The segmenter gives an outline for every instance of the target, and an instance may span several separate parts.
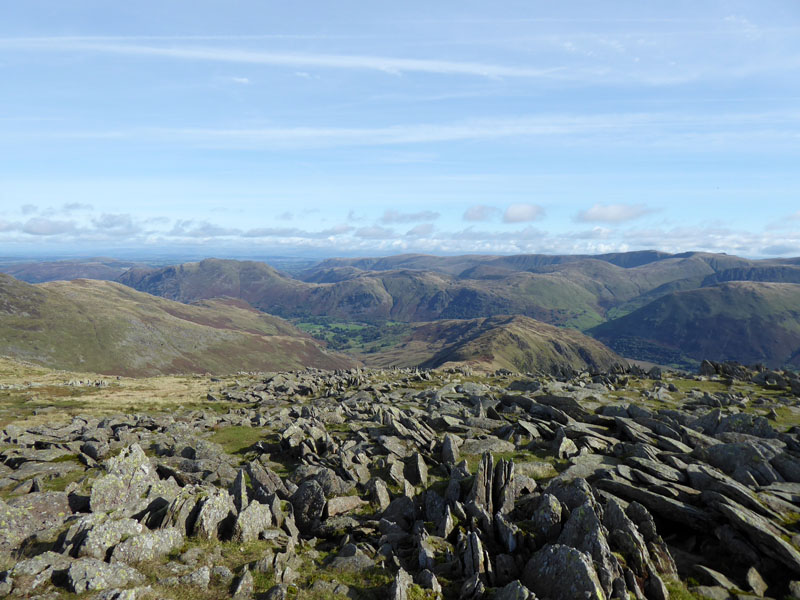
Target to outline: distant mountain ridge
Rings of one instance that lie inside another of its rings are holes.
[[[753,260],[730,255],[699,252],[672,254],[655,251],[595,255],[437,256],[414,254],[375,258],[338,258],[325,260],[292,278],[262,263],[210,259],[162,269],[133,269],[120,276],[120,281],[137,289],[185,302],[222,295],[242,298],[259,309],[289,318],[307,315],[323,315],[349,320],[379,321],[389,319],[414,323],[458,319],[477,319],[508,315],[526,316],[552,325],[573,327],[597,335],[630,358],[650,359],[654,354],[632,338],[623,317],[674,295],[740,280],[756,283],[800,283],[800,259]],[[734,319],[731,326],[742,325],[740,352],[726,352],[724,358],[746,361],[754,354],[745,348],[760,344],[747,329],[744,319]],[[773,344],[757,355],[762,362],[779,367],[792,353]],[[673,364],[691,364],[697,359],[677,346],[675,352],[655,353]],[[702,358],[723,359],[711,347],[705,347],[711,354]],[[683,318],[674,310],[671,319]],[[670,304],[654,304],[651,310]]]

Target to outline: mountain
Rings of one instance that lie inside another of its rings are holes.
[[[691,290],[671,292],[620,318],[604,323],[588,331],[595,337],[623,355],[666,364],[693,365],[705,358],[721,361],[732,360],[748,364],[761,363],[775,367],[789,365],[800,368],[800,284],[737,281]]]
[[[336,368],[352,366],[356,362],[344,356],[326,352],[317,342],[281,319],[257,311],[238,300],[226,299],[207,300],[194,305],[183,304],[136,291],[118,283],[86,280],[62,281],[31,285],[0,274],[0,353],[55,368],[134,376],[195,372],[228,373],[239,371],[278,370],[309,367]]]
[[[359,272],[355,276],[330,283],[315,283],[296,280],[263,263],[244,261],[207,259],[200,262],[155,269],[130,269],[119,278],[120,282],[144,292],[183,302],[225,296],[243,299],[260,310],[285,317],[320,315],[356,320],[398,320],[410,322],[449,318],[473,318],[506,314],[521,314],[555,324],[587,327],[603,321],[595,297],[590,291],[558,274],[538,274],[515,272],[501,280],[460,280],[444,273],[433,271],[402,270]]]
[[[87,279],[108,280],[115,280],[130,268],[146,266],[141,263],[129,261],[123,261],[110,258],[74,259],[73,260],[16,262],[0,264],[0,272],[8,274],[19,280],[31,283],[38,283],[57,280]]]
[[[408,366],[437,367],[458,364],[467,364],[484,371],[492,371],[502,368],[514,371],[554,373],[567,368],[578,370],[607,370],[616,365],[624,363],[623,359],[597,341],[575,330],[555,327],[523,316],[501,316],[497,317],[465,320],[442,320],[419,325],[405,341],[373,358],[370,362],[378,366]]]

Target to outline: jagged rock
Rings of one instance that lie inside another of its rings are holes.
[[[137,585],[144,583],[146,577],[131,567],[120,564],[108,564],[100,560],[92,558],[81,558],[71,563],[66,574],[67,588],[72,592],[80,594],[89,591],[103,590],[109,588],[124,587],[131,584]]]
[[[11,499],[7,503],[0,499],[0,550],[9,551],[16,548],[22,541],[38,532],[47,530],[62,524],[72,512],[68,495],[62,492],[36,492],[20,497]]]
[[[472,489],[467,499],[468,502],[473,502],[488,513],[493,515],[493,499],[492,488],[494,471],[493,468],[493,458],[491,453],[487,452],[482,455],[475,475]]]
[[[373,478],[367,485],[371,500],[378,506],[381,511],[386,510],[391,502],[387,486],[380,478]]]
[[[456,464],[460,459],[459,442],[458,437],[450,433],[446,433],[443,440],[441,457],[444,464]]]
[[[244,572],[236,583],[232,591],[232,598],[239,599],[247,599],[252,597],[254,590],[254,582],[252,574],[249,569],[245,568]]]
[[[768,586],[757,569],[750,567],[747,571],[745,578],[750,590],[759,597],[763,597],[768,589]]]
[[[177,528],[167,528],[166,529],[148,532],[126,539],[115,546],[111,556],[111,562],[133,563],[153,560],[165,556],[182,545],[185,538]]]
[[[464,441],[460,448],[460,453],[468,455],[481,455],[485,453],[504,453],[513,452],[515,448],[513,443],[492,436],[488,436],[483,439],[468,439]]]
[[[573,441],[566,436],[564,428],[563,427],[558,429],[555,437],[552,443],[551,450],[554,456],[561,459],[567,459],[575,456],[579,454],[579,450]]]
[[[119,543],[122,539],[141,534],[144,529],[140,523],[132,519],[125,518],[117,520],[110,519],[93,525],[86,533],[81,542],[77,547],[75,552],[77,557],[89,557],[101,560],[105,560],[109,549]]]
[[[558,539],[558,543],[578,549],[591,557],[595,565],[598,577],[607,596],[611,596],[615,580],[622,579],[623,575],[620,565],[609,547],[605,531],[591,503],[587,503],[574,509],[565,523]]]
[[[253,501],[240,511],[236,517],[233,527],[232,540],[240,542],[247,542],[257,540],[263,532],[271,527],[273,523],[273,516],[270,506],[261,503],[257,501]]]
[[[712,522],[708,515],[703,511],[689,504],[651,492],[640,487],[617,481],[602,479],[595,484],[600,488],[622,497],[637,501],[659,516],[682,524],[696,531],[706,532],[711,529]]]
[[[400,568],[395,578],[390,590],[390,600],[408,600],[408,588],[413,584],[413,579],[404,569]]]
[[[97,479],[92,486],[90,498],[90,507],[93,512],[109,512],[116,509],[138,504],[141,499],[153,484],[158,482],[158,475],[137,442],[124,449],[119,455],[106,460],[105,467],[108,474]]]
[[[350,543],[342,547],[337,556],[329,564],[330,568],[338,570],[359,572],[371,568],[375,565],[374,561],[354,544]]]
[[[513,510],[517,491],[515,477],[515,467],[514,462],[501,459],[495,466],[492,482],[492,507],[495,512],[499,512],[504,514]]]
[[[357,510],[368,503],[357,496],[339,496],[341,497],[330,498],[327,503],[326,512],[327,517],[331,517],[348,513]]]
[[[521,584],[519,580],[514,580],[495,593],[494,600],[536,600],[535,595],[528,588]]]
[[[237,513],[240,513],[249,503],[249,499],[245,479],[245,472],[243,469],[239,469],[233,483],[230,488],[229,492],[232,498]]]
[[[404,472],[404,476],[412,485],[419,486],[427,486],[428,476],[428,469],[422,457],[418,452],[406,460]]]
[[[232,499],[227,490],[214,488],[205,497],[200,500],[197,514],[192,531],[192,535],[207,539],[226,539],[229,535],[235,508]]]
[[[552,600],[574,600],[579,598],[589,600],[607,600],[591,560],[585,554],[573,548],[557,544],[546,546],[535,553],[525,566],[522,582],[538,596]]]
[[[545,492],[539,499],[539,503],[532,516],[532,520],[536,533],[551,542],[555,542],[561,531],[562,504],[554,495]]]
[[[294,515],[297,525],[301,531],[307,533],[313,530],[319,523],[322,519],[326,503],[324,492],[322,487],[316,480],[308,480],[299,486],[298,490],[291,496],[290,501],[294,510]]]
[[[395,523],[404,530],[409,530],[414,522],[416,515],[416,508],[413,501],[407,496],[400,496],[392,501],[383,513],[382,518],[389,522]]]
[[[740,530],[760,550],[789,569],[795,575],[800,575],[800,551],[780,537],[786,534],[785,530],[781,530],[761,516],[734,502],[720,502],[715,507],[726,516],[732,526]]]

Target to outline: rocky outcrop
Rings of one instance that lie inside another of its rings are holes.
[[[670,588],[691,577],[697,594],[721,598],[790,597],[800,580],[800,488],[794,463],[800,456],[800,427],[785,416],[800,415],[800,398],[783,393],[757,396],[765,387],[774,393],[775,375],[759,383],[752,377],[722,388],[707,383],[708,374],[692,381],[670,372],[644,373],[637,370],[524,379],[502,372],[479,382],[473,373],[453,369],[434,373],[408,370],[289,373],[244,381],[214,396],[227,398],[229,411],[91,418],[44,426],[8,425],[0,434],[0,490],[0,552],[10,567],[0,575],[0,593],[18,597],[90,592],[101,598],[173,597],[190,594],[240,598],[343,597],[357,593],[373,598],[626,599],[667,600]],[[233,453],[207,438],[229,428],[249,438]],[[67,473],[71,480],[64,491],[47,490]],[[765,418],[769,409],[784,417],[782,422]]]

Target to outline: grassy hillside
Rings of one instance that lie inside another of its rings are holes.
[[[590,330],[591,334],[621,354],[661,363],[691,365],[705,358],[717,360],[734,360],[745,363],[761,362],[771,366],[800,365],[800,284],[732,282],[699,289],[674,292],[655,300],[625,316],[605,323]]]
[[[392,348],[371,357],[365,357],[368,363],[378,366],[412,366],[435,367],[457,364],[468,364],[481,370],[492,371],[501,368],[525,372],[531,371],[552,372],[567,367],[577,369],[606,369],[623,361],[615,353],[596,341],[574,330],[554,327],[522,316],[499,316],[490,318],[463,320],[444,320],[418,325],[408,339]]]
[[[352,365],[352,359],[324,351],[317,342],[282,320],[255,310],[241,302],[222,299],[187,305],[141,293],[117,283],[85,280],[54,282],[33,286],[0,274],[0,353],[55,368],[137,376],[171,373],[203,372],[228,373],[243,370],[281,370],[307,367],[334,368]]]

